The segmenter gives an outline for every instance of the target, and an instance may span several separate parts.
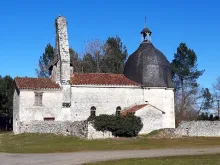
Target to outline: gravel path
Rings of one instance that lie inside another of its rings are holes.
[[[0,153],[0,159],[1,165],[79,165],[83,163],[102,161],[109,160],[113,160],[127,158],[145,158],[156,157],[169,156],[192,155],[209,154],[220,153],[220,147],[213,147],[215,148],[185,149],[164,149],[142,150],[138,150],[116,151],[104,151],[84,152],[64,153],[42,154],[18,154]]]

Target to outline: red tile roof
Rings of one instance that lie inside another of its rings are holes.
[[[123,116],[127,114],[128,113],[134,113],[144,107],[148,105],[146,104],[142,104],[140,105],[136,105],[124,111],[122,111],[121,115],[123,115]]]
[[[60,88],[59,84],[58,84],[54,82],[49,78],[25,78],[17,77],[16,76],[15,81],[17,88],[22,89],[58,89]]]
[[[74,85],[119,85],[136,86],[140,86],[140,84],[133,81],[127,78],[122,74],[118,74],[102,73],[85,73],[81,74],[72,74],[71,77],[71,84]]]

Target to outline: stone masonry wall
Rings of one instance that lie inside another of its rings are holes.
[[[87,122],[83,121],[74,122],[70,122],[52,121],[34,121],[30,122],[20,122],[19,133],[51,133],[55,134],[72,135],[81,138],[87,138],[88,126]]]
[[[215,137],[220,136],[220,121],[192,121],[188,122],[184,121],[186,122],[182,122],[175,131],[175,134],[185,136],[198,136]]]
[[[56,44],[58,52],[61,62],[60,61],[61,73],[60,77],[62,88],[62,99],[63,107],[70,107],[71,101],[71,95],[70,76],[70,60],[69,47],[68,38],[67,27],[67,23],[65,18],[61,16],[59,16],[56,20],[56,42],[58,44]]]
[[[20,118],[19,115],[19,109],[20,105],[19,107],[20,101],[19,94],[17,90],[14,91],[13,102],[13,132],[16,133],[18,132],[17,127],[18,129],[18,122]]]
[[[96,130],[91,123],[89,123],[86,121],[67,122],[57,121],[33,121],[31,122],[20,122],[19,125],[19,133],[50,133],[55,134],[70,135],[75,136],[80,138],[95,139],[114,138],[114,137],[111,132],[107,131],[103,132],[101,131],[96,131]]]
[[[88,123],[88,131],[87,138],[90,139],[104,139],[109,138],[113,138],[115,137],[111,134],[113,133],[108,131],[102,132],[103,131],[98,131],[93,127],[92,123]]]

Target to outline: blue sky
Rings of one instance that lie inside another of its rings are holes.
[[[93,39],[98,39],[105,40],[110,36],[119,35],[123,43],[127,46],[129,55],[138,48],[140,41],[140,32],[144,26],[144,17],[147,16],[147,25],[153,33],[152,40],[154,45],[166,55],[169,61],[172,61],[174,53],[180,42],[184,42],[195,51],[198,57],[198,68],[206,70],[203,76],[199,79],[199,83],[204,87],[208,87],[212,85],[220,74],[220,56],[219,52],[220,42],[220,3],[216,0],[203,1],[193,0],[160,0],[119,0],[102,1],[100,0],[77,0],[79,1],[71,0],[40,0],[36,1],[24,0],[13,0],[9,1],[2,1],[0,7],[0,16],[1,21],[0,28],[1,35],[0,46],[0,75],[23,76],[36,77],[35,71],[39,58],[42,54],[47,43],[55,44],[55,35],[54,20],[59,14],[67,18],[68,24],[69,43],[71,47],[79,53],[83,52],[84,43]]]

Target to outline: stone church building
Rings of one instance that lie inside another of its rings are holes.
[[[170,64],[164,54],[154,47],[151,41],[151,32],[148,28],[144,28],[141,32],[143,40],[139,47],[134,53],[130,55],[126,63],[123,74],[99,73],[73,73],[74,66],[70,63],[69,47],[67,29],[67,23],[64,17],[60,16],[55,20],[56,34],[55,58],[50,64],[48,68],[51,73],[50,78],[40,78],[16,77],[14,81],[16,87],[14,92],[13,109],[13,130],[15,134],[26,132],[46,132],[50,133],[54,129],[51,125],[49,129],[43,131],[45,125],[49,123],[60,123],[71,122],[80,124],[81,121],[85,121],[90,115],[111,114],[125,114],[129,112],[134,112],[136,116],[142,117],[143,127],[140,134],[145,134],[157,129],[168,128],[175,128],[174,99],[174,89],[171,78]],[[33,125],[38,121],[38,125]],[[41,130],[35,130],[39,128],[42,127]]]

